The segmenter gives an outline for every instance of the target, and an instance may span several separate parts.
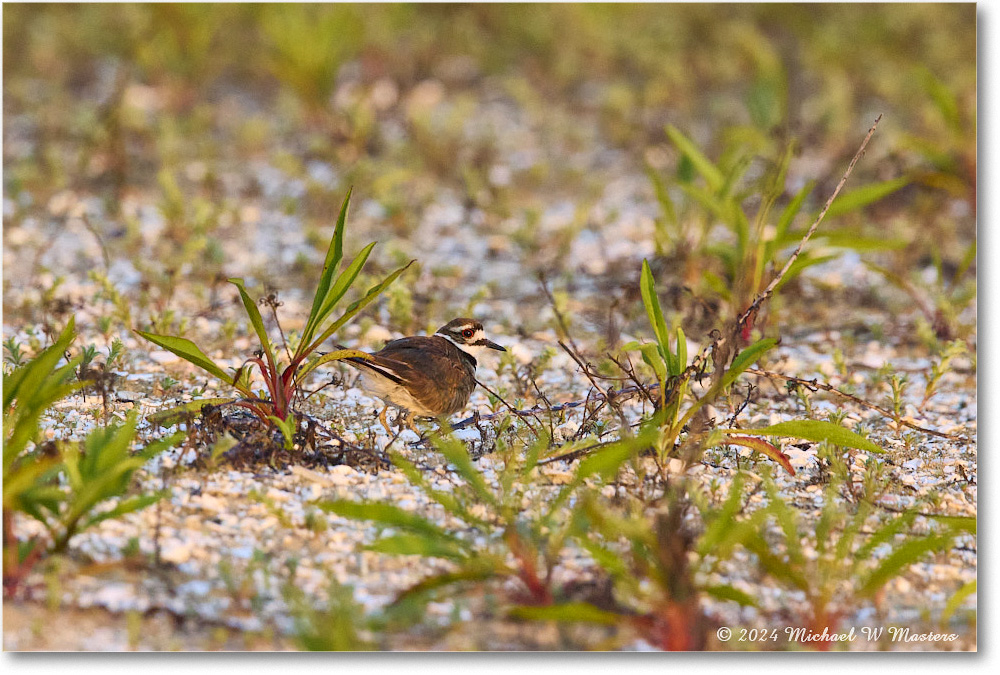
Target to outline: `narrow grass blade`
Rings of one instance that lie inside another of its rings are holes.
[[[921,538],[914,538],[907,541],[894,550],[875,570],[871,572],[863,582],[859,590],[859,595],[865,597],[873,595],[889,581],[911,565],[917,562],[927,554],[944,550],[952,543],[952,537],[944,535],[932,535]]]
[[[342,258],[344,233],[347,213],[353,189],[353,186],[348,191],[343,203],[326,256],[314,298],[312,307],[304,329],[301,343],[309,344],[320,322],[319,314],[326,301],[327,295],[332,283],[333,276]]]
[[[333,310],[336,305],[347,292],[356,279],[371,253],[376,243],[372,242],[365,247],[352,261],[348,266],[338,277],[336,281],[327,293],[327,297],[316,316],[316,327],[320,327]],[[304,346],[310,343],[304,340],[300,344]]]
[[[725,177],[718,167],[706,157],[696,145],[674,126],[668,124],[665,129],[667,135],[674,144],[691,162],[695,168],[702,176],[712,191],[718,191],[725,183]]]
[[[672,374],[676,376],[681,374],[687,368],[687,342],[686,337],[681,327],[679,325],[676,330],[676,357],[677,372]]]
[[[801,211],[802,205],[815,186],[815,181],[810,181],[797,193],[785,208],[780,216],[776,225],[775,241],[780,241],[788,231],[795,218]]]
[[[951,516],[935,515],[930,517],[936,522],[946,525],[954,530],[977,536],[977,518],[970,516]]]
[[[325,354],[320,357],[310,361],[299,370],[298,377],[301,378],[316,368],[331,362],[353,358],[359,358],[365,360],[371,360],[372,355],[358,350],[350,349],[340,349]]]
[[[487,485],[482,475],[473,464],[465,444],[451,436],[437,438],[434,444],[435,448],[454,466],[456,471],[469,485],[475,493],[477,497],[487,504],[497,505],[496,497]]]
[[[913,522],[918,514],[915,510],[909,510],[880,526],[864,543],[854,554],[860,560],[868,559],[874,550],[883,544],[890,543],[900,534],[906,531]]]
[[[270,342],[262,316],[257,305],[249,295],[245,288],[243,279],[237,278],[229,278],[228,282],[235,285],[238,289],[244,306],[253,327],[261,343],[270,364],[274,361]]]
[[[939,624],[943,626],[947,624],[950,619],[962,604],[969,596],[977,593],[977,580],[974,579],[961,587],[947,602],[939,620]]]
[[[155,492],[157,493],[136,496],[122,501],[112,509],[95,514],[90,517],[85,521],[80,529],[86,529],[94,525],[109,519],[115,519],[127,514],[141,510],[161,500],[169,492]]]
[[[459,542],[455,537],[430,521],[394,505],[381,503],[356,502],[341,500],[319,502],[316,504],[321,510],[353,520],[365,520],[422,534],[436,537],[443,541]]]
[[[742,606],[757,607],[757,602],[754,598],[730,585],[716,585],[705,587],[703,590],[709,595],[719,600],[736,602]]]
[[[591,604],[583,602],[575,602],[555,605],[541,606],[515,606],[508,611],[509,617],[522,620],[535,621],[580,622],[607,625],[616,625],[622,622],[624,617],[618,614],[601,609]]]
[[[907,176],[868,185],[841,193],[831,206],[826,215],[828,219],[858,210],[883,198],[907,185],[911,181]]]
[[[668,372],[673,371],[672,364],[672,357],[669,347],[669,334],[655,290],[654,280],[648,262],[644,258],[642,266],[640,285],[642,299],[651,325],[657,338]]]
[[[736,522],[736,517],[742,509],[741,503],[743,494],[744,474],[737,472],[725,501],[721,507],[709,517],[705,517],[709,521],[705,531],[699,539],[697,545],[697,550],[700,556],[703,556],[714,553],[719,545],[725,538]]]
[[[416,555],[424,557],[440,558],[459,561],[469,557],[465,548],[452,541],[443,540],[435,535],[427,535],[418,533],[408,532],[388,537],[383,537],[364,549],[392,555]]]
[[[408,264],[396,270],[378,284],[370,289],[362,298],[351,304],[342,316],[324,331],[322,335],[318,338],[305,350],[300,350],[301,354],[311,353],[365,307],[373,301],[415,261],[411,260]]]
[[[69,321],[53,344],[41,352],[32,360],[3,377],[3,408],[5,412],[9,410],[14,399],[20,397],[22,391],[27,392],[26,398],[30,398],[43,389],[43,382],[51,376],[55,370],[58,363],[64,356],[75,335],[75,318],[71,317]],[[55,382],[60,383],[67,378],[70,372],[64,369],[61,376],[54,378]]]
[[[492,563],[478,558],[473,561],[467,562],[458,570],[428,577],[401,592],[393,602],[393,607],[412,601],[419,596],[423,596],[435,590],[456,584],[480,582],[508,575],[510,572],[500,559]]]

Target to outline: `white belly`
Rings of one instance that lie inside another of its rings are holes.
[[[362,389],[386,403],[406,410],[417,416],[436,417],[438,412],[429,410],[418,401],[403,387],[386,378],[375,375],[362,371],[362,376],[359,383]]]

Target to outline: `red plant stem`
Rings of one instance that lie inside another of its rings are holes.
[[[261,358],[255,357],[249,360],[258,365],[264,379],[272,400],[275,414],[279,419],[284,420],[287,415],[286,407],[284,397],[284,389],[278,383],[278,377],[276,369],[268,367]]]
[[[553,600],[551,592],[546,583],[539,578],[533,551],[528,551],[520,537],[513,531],[508,529],[505,535],[509,548],[519,563],[517,575],[528,589],[533,601],[539,605],[551,605]]]

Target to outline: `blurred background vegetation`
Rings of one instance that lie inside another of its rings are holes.
[[[656,175],[692,173],[670,144],[664,126],[672,123],[724,169],[756,156],[764,161],[747,176],[763,176],[795,142],[788,194],[816,176],[812,207],[828,194],[875,115],[885,114],[873,159],[862,164],[857,184],[903,177],[905,186],[871,212],[846,219],[852,235],[892,239],[896,257],[882,268],[900,286],[914,285],[908,270],[937,264],[942,279],[961,269],[975,235],[976,137],[976,17],[974,4],[780,4],[743,5],[571,4],[230,4],[14,5],[4,7],[4,162],[5,220],[16,222],[66,189],[99,196],[112,220],[130,196],[153,193],[169,226],[157,259],[180,253],[207,280],[220,269],[219,222],[239,222],[239,200],[253,197],[259,186],[236,190],[225,181],[225,169],[262,158],[288,175],[305,177],[306,190],[285,199],[285,209],[315,229],[332,223],[344,189],[324,190],[309,169],[313,159],[334,167],[341,185],[354,184],[383,208],[385,236],[407,237],[421,212],[443,188],[453,189],[495,222],[518,213],[525,229],[510,237],[525,251],[521,265],[558,271],[560,255],[539,253],[544,249],[564,253],[575,233],[543,239],[530,232],[556,196],[600,193],[609,177],[560,159],[594,145],[591,128],[575,120],[595,120],[601,145],[623,153],[627,164]],[[489,173],[503,151],[509,163],[518,130],[478,119],[482,100],[508,101],[511,115],[548,142],[526,150],[544,155],[503,181]],[[684,258],[683,241],[656,242],[660,254]],[[929,305],[948,289],[924,289],[920,302]],[[109,237],[111,255],[138,251]],[[312,233],[318,250],[325,239]]]

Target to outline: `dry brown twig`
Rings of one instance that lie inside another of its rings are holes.
[[[680,378],[690,379],[704,372],[710,355],[714,357],[715,369],[712,375],[713,381],[721,378],[730,360],[735,354],[734,344],[737,337],[755,317],[760,308],[773,294],[777,287],[788,273],[823,220],[832,204],[843,188],[857,163],[863,155],[882,118],[881,113],[873,123],[837,185],[785,264],[764,290],[759,293],[745,310],[741,313],[727,333],[718,333],[714,338],[692,361]],[[615,407],[614,402],[621,401],[622,397],[640,392],[648,396],[649,390],[655,388],[656,384],[646,387],[636,380],[636,386],[615,391],[611,389],[606,391],[598,385],[586,362],[580,357],[569,333],[567,324],[547,286],[544,276],[539,275],[540,285],[551,304],[560,328],[573,348],[559,341],[559,345],[573,358],[598,393],[598,397]],[[848,397],[889,417],[895,419],[894,415],[874,405],[825,385],[803,381],[802,385],[815,386]],[[501,400],[510,411],[520,418],[546,411],[537,407],[520,412]],[[549,413],[586,404],[586,400],[546,407]],[[956,438],[947,435],[900,420],[902,424],[932,435],[948,438]],[[460,421],[453,428],[458,429],[473,423],[471,419]],[[794,381],[798,379],[774,374],[768,374]],[[490,415],[479,418],[485,420],[499,415]],[[621,363],[615,362],[626,372]],[[757,374],[767,374],[757,370]],[[589,392],[587,401],[591,400]]]
[[[535,413],[535,411],[518,411],[502,397],[496,392],[491,389],[481,381],[477,379],[477,384],[485,389],[489,393],[502,403],[512,414],[523,419],[526,425],[532,432],[537,439],[540,435],[539,432],[533,425],[529,423],[527,418]],[[451,429],[457,429],[461,427],[456,425]],[[485,416],[478,419],[487,419]],[[475,415],[471,420],[475,421]],[[543,412],[541,410],[536,412]]]
[[[893,412],[851,394],[842,391],[828,384],[821,383],[814,379],[807,380],[774,372],[750,368],[745,371],[749,374],[781,380],[804,387],[812,391],[820,390],[832,393],[866,408],[873,410],[898,423],[920,432],[937,437],[952,440],[962,440],[961,436],[954,434],[950,434],[923,427],[896,416]]]

